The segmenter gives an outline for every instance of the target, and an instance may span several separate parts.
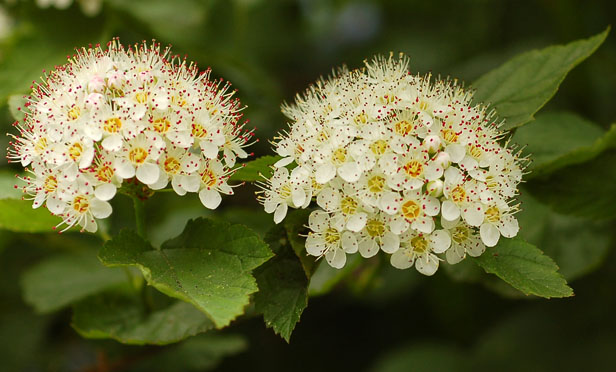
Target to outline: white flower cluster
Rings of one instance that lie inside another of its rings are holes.
[[[195,191],[206,208],[215,209],[221,202],[221,195],[234,193],[226,181],[233,172],[237,157],[244,158],[249,155],[243,150],[253,133],[242,128],[239,100],[232,98],[233,92],[228,92],[229,84],[209,80],[210,70],[199,73],[197,66],[169,55],[169,47],[161,52],[160,45],[139,44],[126,48],[115,38],[104,51],[100,46],[81,50],[64,65],[49,73],[42,84],[34,85],[25,107],[25,119],[16,125],[21,133],[11,143],[8,156],[11,161],[20,162],[29,171],[23,191],[33,199],[33,208],[45,205],[55,215],[62,216],[67,229],[77,224],[91,233],[97,229],[95,218],[107,218],[112,211],[109,203],[125,180],[134,178],[152,190],[164,189],[169,183],[179,196]]]
[[[275,151],[284,158],[276,163],[273,177],[261,185],[263,191],[259,198],[267,213],[273,213],[276,224],[284,219],[288,208],[307,208],[314,196],[320,209],[310,213],[306,249],[308,254],[325,258],[332,267],[341,268],[346,264],[346,254],[357,253],[366,258],[376,255],[380,249],[391,255],[391,264],[400,270],[414,266],[421,274],[432,275],[438,269],[441,253],[451,265],[460,262],[466,255],[479,256],[489,247],[496,245],[501,235],[510,239],[518,233],[518,224],[513,215],[518,209],[512,202],[522,175],[522,162],[512,150],[499,143],[503,135],[484,106],[471,104],[472,93],[465,91],[454,81],[432,81],[430,76],[411,75],[408,71],[408,57],[396,59],[391,56],[367,62],[364,69],[350,71],[343,69],[330,79],[319,81],[292,105],[283,106],[283,111],[291,120],[290,128],[275,141]]]

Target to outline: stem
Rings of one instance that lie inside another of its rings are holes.
[[[137,197],[136,196],[132,196],[135,214],[137,234],[141,237],[145,239],[146,238],[145,225],[145,221],[144,202]]]

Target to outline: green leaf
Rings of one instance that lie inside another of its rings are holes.
[[[616,217],[616,166],[616,150],[610,150],[605,152],[588,162],[565,167],[547,177],[533,179],[527,185],[528,190],[537,198],[551,206],[555,211],[566,214],[597,219],[611,219]]]
[[[524,241],[520,237],[511,239],[501,239],[497,245],[473,260],[487,272],[496,275],[515,288],[528,295],[534,295],[547,298],[556,297],[568,297],[573,295],[573,291],[567,284],[564,278],[558,272],[558,266],[547,256],[533,245]]]
[[[342,269],[336,269],[332,267],[327,263],[319,264],[310,279],[309,289],[308,287],[309,296],[317,296],[326,294],[332,290],[362,264],[363,258],[358,254],[347,255],[347,261],[345,265]]]
[[[21,282],[24,300],[35,308],[37,312],[44,313],[54,311],[93,294],[127,281],[126,273],[120,269],[111,269],[101,264],[94,252],[87,252],[80,254],[63,254],[54,256],[31,267],[22,275]]]
[[[611,239],[611,232],[608,224],[587,219],[559,214],[553,211],[546,205],[531,197],[528,193],[522,192],[518,198],[522,204],[522,211],[516,215],[520,225],[520,236],[530,243],[542,248],[545,254],[551,257],[557,263],[563,276],[569,281],[579,277],[593,270],[603,261],[609,251]]]
[[[236,354],[246,350],[248,345],[244,337],[237,335],[216,334],[208,332],[191,338],[174,347],[168,348],[143,361],[139,362],[135,365],[131,367],[131,371],[137,372],[142,371],[162,371],[171,372],[202,371],[209,370],[215,368],[224,357]]]
[[[283,223],[285,228],[288,240],[296,255],[299,258],[307,277],[310,278],[316,269],[318,262],[316,261],[316,257],[307,255],[305,247],[306,236],[308,232],[307,225],[308,221],[308,217],[312,210],[306,209],[300,209],[289,212]]]
[[[26,102],[26,98],[22,95],[16,94],[18,95],[11,95],[8,99],[9,110],[13,118],[17,121],[22,121],[24,118],[24,113],[23,109]]]
[[[474,102],[486,102],[497,111],[499,117],[507,120],[501,128],[507,130],[518,127],[532,120],[534,114],[546,104],[554,95],[569,71],[591,55],[603,43],[609,32],[609,28],[603,32],[590,38],[576,41],[563,45],[552,46],[541,50],[533,50],[520,55],[484,75],[471,85],[475,88]]]
[[[531,172],[525,179],[534,178],[554,171],[565,166],[585,162],[595,157],[610,146],[616,145],[616,124],[607,133],[597,125],[572,113],[564,112],[555,112],[539,115],[536,120],[517,130],[513,136],[512,141],[524,147],[524,154],[530,156],[532,161],[527,169]]]
[[[122,294],[108,293],[103,295],[93,296],[74,305],[73,310],[72,326],[82,337],[98,339],[110,338],[126,344],[155,344],[160,345],[173,343],[213,328],[214,325],[210,319],[195,307],[188,303],[180,301],[176,301],[166,308],[149,311],[144,305],[137,293]]]
[[[110,266],[136,266],[141,270],[148,283],[167,295],[192,303],[211,318],[218,328],[222,328],[244,312],[244,308],[249,302],[249,296],[258,289],[251,271],[271,258],[272,254],[266,244],[252,231],[242,225],[232,225],[222,221],[202,219],[190,220],[181,236],[165,242],[160,250],[156,250],[132,231],[125,230],[106,244],[98,255],[104,264]]]
[[[0,175],[0,228],[12,231],[33,233],[40,232],[51,232],[53,227],[62,221],[60,218],[51,214],[46,208],[42,207],[33,210],[31,202],[22,200],[22,196],[21,189],[15,187],[15,185],[21,182],[12,174],[2,172]]]
[[[262,181],[271,178],[273,172],[272,165],[282,158],[279,156],[274,156],[268,155],[266,156],[260,157],[252,161],[243,164],[230,178],[231,181],[244,181],[249,182]]]
[[[307,306],[308,299],[307,295],[308,279],[300,261],[286,237],[286,232],[283,226],[277,225],[266,235],[265,240],[275,254],[274,258],[270,260],[254,271],[259,289],[254,298],[256,311],[263,314],[264,320],[267,326],[273,328],[274,332],[289,342],[291,334],[303,311]]]

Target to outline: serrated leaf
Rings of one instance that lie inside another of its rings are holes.
[[[167,295],[192,303],[211,318],[218,328],[222,328],[244,312],[244,308],[249,302],[249,296],[258,289],[251,271],[271,258],[272,254],[266,244],[252,230],[240,225],[234,225],[221,221],[200,218],[189,222],[181,235],[163,244],[161,250],[156,250],[132,231],[124,230],[117,237],[106,243],[98,256],[107,266],[136,266],[141,270],[148,283]]]
[[[166,308],[149,311],[144,305],[137,293],[124,294],[108,293],[103,295],[93,296],[74,305],[73,310],[72,326],[82,337],[97,339],[111,338],[123,343],[140,345],[147,344],[162,345],[177,342],[186,338],[208,330],[214,328],[213,322],[204,314],[192,305],[181,301],[176,301]]]
[[[543,252],[554,260],[558,265],[563,276],[570,281],[587,273],[599,265],[603,260],[609,251],[611,240],[611,233],[609,224],[572,216],[562,215],[551,210],[548,206],[533,198],[528,193],[522,192],[518,198],[522,205],[522,211],[516,215],[520,225],[520,236],[530,243],[542,248]]]
[[[528,183],[527,188],[535,197],[551,206],[555,211],[566,214],[597,219],[611,219],[616,217],[616,166],[616,150],[608,150],[590,161],[580,164],[565,167],[547,177],[535,178]]]
[[[292,332],[300,318],[303,311],[307,306],[308,299],[307,295],[308,279],[300,261],[289,244],[284,226],[277,225],[266,235],[265,240],[275,254],[273,258],[254,271],[260,291],[255,294],[255,310],[263,315],[265,323],[288,342]]]
[[[54,311],[93,294],[127,281],[126,273],[119,269],[108,268],[101,264],[94,253],[85,252],[81,254],[63,254],[54,256],[31,267],[22,275],[21,282],[24,300],[35,308],[38,312],[43,313]]]
[[[230,178],[231,181],[244,181],[249,182],[262,181],[271,178],[273,172],[272,165],[282,158],[279,156],[266,155],[258,158],[252,161],[243,164]]]
[[[616,125],[613,125],[607,133],[597,125],[575,114],[567,112],[554,112],[540,115],[536,120],[517,130],[512,138],[513,142],[525,147],[524,154],[530,156],[532,161],[527,169],[531,172],[526,176],[527,180],[551,173],[565,166],[582,163],[595,157],[608,148],[616,145]]]
[[[609,32],[609,28],[603,32],[590,38],[575,41],[565,45],[551,46],[541,50],[533,50],[515,57],[501,66],[485,74],[471,85],[476,89],[474,96],[474,101],[487,103],[497,111],[499,117],[507,120],[501,128],[507,130],[518,127],[532,120],[535,113],[552,98],[569,71],[591,55],[603,43]]]
[[[543,252],[533,245],[517,237],[512,239],[501,239],[495,247],[488,249],[483,255],[472,259],[487,272],[496,275],[515,288],[528,295],[534,295],[547,298],[558,297],[568,297],[574,295],[572,290],[558,271],[558,267],[551,258],[543,254]]]
[[[22,194],[20,189],[16,189],[14,186],[20,182],[14,174],[4,173],[0,173],[0,229],[4,229],[12,231],[33,233],[40,232],[51,232],[53,227],[62,221],[60,218],[51,214],[46,208],[42,207],[33,210],[31,202],[22,200]]]

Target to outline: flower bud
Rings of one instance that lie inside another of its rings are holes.
[[[436,153],[439,149],[441,145],[441,140],[439,136],[435,135],[427,135],[422,143],[422,147],[427,150],[430,154],[432,154]]]
[[[443,181],[439,179],[436,180],[432,181],[431,181],[426,185],[426,189],[430,196],[439,197],[443,195],[443,191],[444,185]]]
[[[105,83],[104,79],[101,77],[97,75],[95,75],[88,83],[88,89],[90,92],[94,92],[99,93],[104,89]]]
[[[451,163],[450,155],[448,153],[444,152],[440,152],[433,161],[436,164],[442,167],[443,170],[447,168],[448,168]]]

